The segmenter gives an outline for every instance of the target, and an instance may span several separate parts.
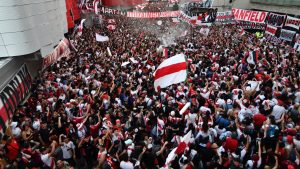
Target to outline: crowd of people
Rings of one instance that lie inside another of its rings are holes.
[[[208,36],[201,34],[198,27],[191,27],[182,23],[173,23],[171,19],[163,19],[161,25],[156,24],[158,20],[136,19],[119,16],[106,16],[106,19],[115,19],[116,30],[109,30],[105,21],[101,25],[83,29],[82,35],[69,38],[75,46],[69,57],[61,59],[39,74],[34,81],[31,95],[24,105],[19,106],[12,119],[1,145],[0,162],[2,168],[29,168],[86,169],[90,168],[105,169],[172,168],[176,169],[243,168],[255,169],[259,168],[288,169],[299,168],[300,153],[300,128],[299,105],[300,100],[299,65],[299,53],[284,44],[274,44],[267,42],[265,38],[258,38],[253,34],[240,35],[240,28],[235,25],[210,26]],[[160,49],[161,44],[168,48],[168,58],[183,52],[189,61],[187,81],[155,91],[153,74],[158,66],[166,57]],[[190,132],[192,133],[187,147],[180,151],[170,162],[166,163],[167,155],[182,142],[182,137]],[[96,42],[95,33],[108,36],[109,42]],[[188,101],[192,104],[181,116],[179,112]],[[162,37],[171,37],[163,43]],[[176,36],[173,30],[177,30]]]

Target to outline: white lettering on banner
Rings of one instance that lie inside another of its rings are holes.
[[[233,21],[234,17],[233,19],[232,11],[228,11],[224,12],[217,12],[216,22],[220,22]]]
[[[286,26],[299,30],[300,24],[300,19],[293,17],[287,16],[286,23],[285,21],[285,26]]]
[[[282,29],[281,31],[280,38],[287,41],[292,41],[294,36],[296,33],[297,32],[293,31]]]
[[[234,16],[235,20],[245,21],[261,23],[265,23],[264,22],[267,16],[268,12],[260,11],[256,11],[246,10],[234,8],[233,7],[232,12]]]
[[[180,11],[168,11],[164,12],[127,12],[127,17],[131,17],[144,18],[153,18],[170,17],[178,17],[180,15]]]

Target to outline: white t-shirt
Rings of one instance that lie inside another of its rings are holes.
[[[86,132],[84,128],[85,127],[80,127],[82,128],[78,130],[77,133],[79,138],[84,138],[86,134]]]
[[[300,91],[299,91],[295,93],[296,98],[295,99],[295,103],[300,103]]]
[[[120,166],[121,169],[133,169],[134,167],[133,163],[129,162],[131,161],[125,162],[126,161],[121,161]]]
[[[17,128],[12,129],[12,134],[14,137],[19,138],[21,135],[21,129],[19,127],[15,127]]]
[[[68,159],[72,158],[72,150],[75,150],[75,146],[72,141],[70,141],[66,144],[65,142],[61,147],[63,153],[63,157],[64,159]]]
[[[275,117],[275,120],[279,120],[281,118],[282,114],[286,112],[286,110],[283,106],[275,105],[273,108],[273,110],[271,114],[272,115]]]

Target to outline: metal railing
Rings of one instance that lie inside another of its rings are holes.
[[[290,6],[300,6],[300,0],[250,0],[251,3],[257,3],[266,4],[275,5]]]

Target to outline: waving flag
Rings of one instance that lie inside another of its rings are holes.
[[[99,34],[96,33],[96,41],[101,42],[109,41],[109,37],[107,36],[103,36]]]
[[[173,84],[176,84],[185,81],[187,77],[187,65],[186,61],[185,56],[184,54],[179,54],[165,60],[159,65],[157,69],[154,73],[154,86],[157,91],[160,88],[164,88]]]
[[[80,37],[82,34],[83,27],[83,23],[84,23],[86,19],[82,19],[79,27],[78,28],[78,33],[77,33]]]
[[[93,3],[94,9],[96,16],[98,13],[98,8],[99,0],[94,0]]]
[[[192,134],[190,130],[182,139],[181,137],[181,140],[178,146],[179,147],[174,148],[169,154],[166,160],[165,165],[166,166],[170,165],[174,159],[175,159],[177,155],[182,154],[186,148],[190,143],[192,136]]]

